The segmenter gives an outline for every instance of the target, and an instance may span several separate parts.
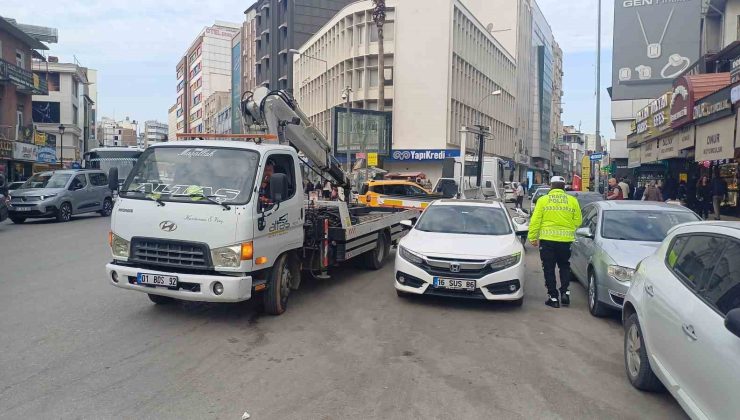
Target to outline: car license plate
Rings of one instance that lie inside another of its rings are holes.
[[[450,289],[459,290],[474,291],[476,287],[476,281],[474,280],[452,279],[435,277],[433,280],[433,285],[434,287]]]
[[[158,286],[167,287],[177,287],[178,283],[178,277],[174,276],[142,273],[138,273],[137,278],[137,283],[141,284]]]
[[[30,207],[14,207],[13,209],[16,211],[30,211],[33,209]]]

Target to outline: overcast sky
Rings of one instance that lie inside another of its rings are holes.
[[[3,0],[0,15],[13,18],[23,23],[53,27],[59,29],[59,43],[50,45],[49,54],[58,56],[65,61],[71,61],[74,55],[82,65],[99,70],[98,116],[108,116],[120,119],[127,116],[140,121],[154,118],[166,123],[168,108],[175,102],[175,64],[200,30],[218,20],[242,22],[244,11],[253,1],[223,0],[212,1],[194,0],[64,0]],[[593,132],[595,117],[596,0],[576,2],[569,0],[539,0],[540,7],[551,25],[555,36],[564,51],[564,123],[578,125],[580,121],[584,131]],[[609,99],[605,89],[610,83],[611,42],[613,1],[605,0],[603,21],[602,84],[602,132],[606,135],[613,135],[610,119]]]

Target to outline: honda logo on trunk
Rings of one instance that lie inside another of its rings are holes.
[[[170,221],[162,221],[159,225],[160,229],[167,232],[172,232],[176,230],[177,226],[174,222]]]
[[[461,268],[459,263],[450,263],[450,271],[453,273],[459,273]]]

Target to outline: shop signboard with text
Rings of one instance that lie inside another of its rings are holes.
[[[390,155],[390,160],[397,161],[442,161],[447,158],[456,157],[460,157],[460,149],[454,149],[393,149]]]
[[[35,162],[37,159],[37,146],[33,144],[26,143],[20,142],[13,142],[13,159],[18,160],[30,161]]]
[[[670,104],[670,112],[671,127],[675,129],[688,123],[693,121],[693,90],[687,77],[683,76],[676,79],[673,86],[672,98]]]
[[[674,133],[674,134],[661,138],[657,140],[658,144],[658,160],[669,159],[674,158],[680,156],[680,150],[678,147],[678,143],[679,133]]]
[[[691,126],[679,130],[677,134],[678,134],[677,143],[678,141],[678,149],[681,150],[689,148],[694,147],[695,141],[695,127]]]
[[[0,159],[12,159],[13,157],[13,151],[14,145],[13,147],[14,142],[7,140],[0,140]]]
[[[640,163],[641,153],[641,149],[642,148],[639,147],[635,148],[629,149],[628,156],[628,163],[627,167],[631,169],[631,168],[635,168],[640,166],[641,162]]]
[[[589,156],[584,156],[581,163],[582,167],[581,176],[582,191],[588,191],[590,187],[591,169],[591,161]]]
[[[640,160],[641,164],[650,163],[654,162],[658,160],[658,154],[657,141],[652,141],[645,143],[640,146]]]
[[[694,120],[697,125],[704,124],[719,119],[734,115],[732,110],[731,99],[731,88],[727,87],[698,100],[693,107],[693,116]]]
[[[42,163],[52,163],[52,164],[57,162],[56,157],[56,150],[53,148],[47,146],[38,147],[37,158],[37,162]]]
[[[730,117],[726,117],[703,125],[696,126],[696,136],[695,159],[698,162],[725,159],[730,159],[734,157],[734,152],[735,138],[734,134],[736,123],[734,116]]]

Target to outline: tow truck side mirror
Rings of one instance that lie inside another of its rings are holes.
[[[404,229],[412,229],[415,224],[416,223],[412,220],[402,220],[400,223]]]
[[[286,200],[288,197],[288,192],[289,188],[288,183],[288,177],[286,174],[278,173],[274,173],[270,178],[270,198],[272,202],[276,204]]]
[[[111,191],[115,191],[119,189],[118,178],[118,168],[114,167],[110,168],[108,176],[108,186]]]

